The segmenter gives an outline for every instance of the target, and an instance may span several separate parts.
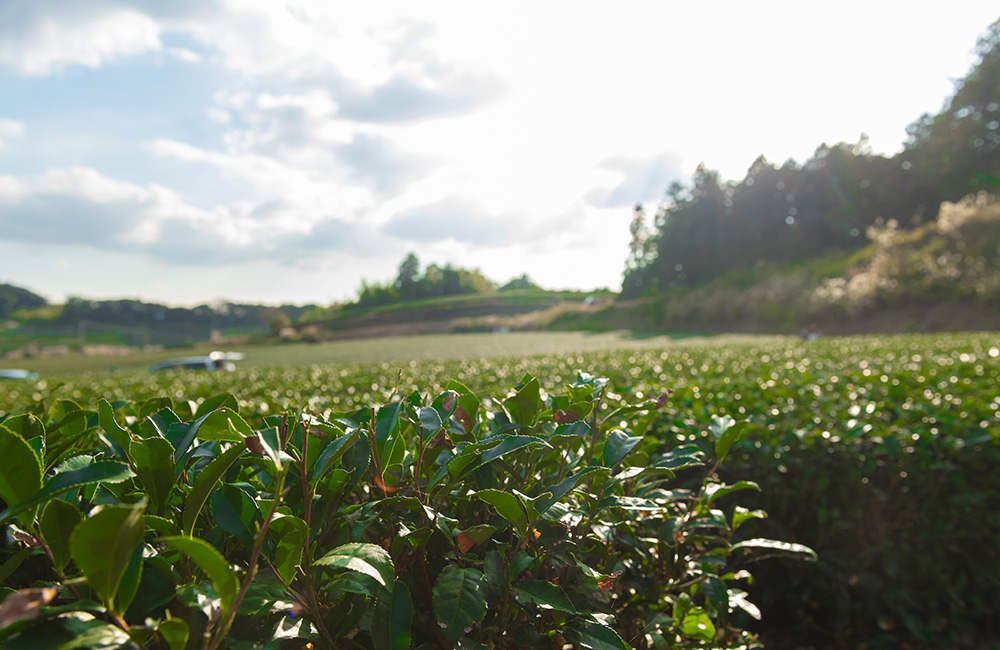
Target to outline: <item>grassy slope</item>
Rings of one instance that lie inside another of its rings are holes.
[[[823,279],[844,276],[853,267],[862,263],[872,255],[874,247],[870,245],[856,252],[837,252],[800,263],[768,263],[749,268],[730,271],[711,281],[696,287],[675,287],[651,297],[618,302],[595,314],[565,314],[552,324],[553,329],[599,331],[609,329],[629,329],[638,331],[711,332],[729,331],[742,332],[795,333],[801,325],[800,302],[804,293],[813,290]]]
[[[315,322],[319,320],[334,320],[366,314],[379,314],[395,312],[402,314],[439,306],[465,306],[472,307],[486,303],[499,303],[525,305],[543,305],[562,300],[572,300],[581,301],[590,296],[602,298],[613,298],[615,294],[607,289],[593,292],[570,290],[557,291],[533,288],[531,289],[519,289],[497,292],[455,295],[393,303],[364,309],[341,309],[334,311],[323,309],[318,309],[303,315],[299,322]]]

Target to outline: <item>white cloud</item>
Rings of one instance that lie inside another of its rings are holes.
[[[166,47],[166,52],[178,59],[187,63],[196,64],[200,63],[204,60],[203,56],[189,49],[181,47]]]
[[[229,124],[232,120],[232,114],[228,111],[218,107],[213,106],[208,108],[207,115],[210,120],[218,124]]]
[[[303,219],[296,206],[277,202],[265,203],[248,201],[206,208],[195,206],[173,191],[157,185],[138,185],[109,178],[90,168],[49,169],[42,175],[24,178],[0,175],[0,239],[27,242],[50,242],[138,252],[177,263],[232,262],[283,249],[289,261],[314,247],[307,239],[315,235],[332,248],[344,244],[345,238],[351,236],[349,225],[330,217]]]
[[[68,65],[75,64],[95,68],[112,61],[161,48],[160,27],[156,21],[143,13],[123,8],[102,12],[71,9],[63,12],[43,13],[18,12],[18,2],[0,8],[0,64],[6,64],[26,75],[35,76],[48,75],[59,72]]]
[[[63,167],[41,175],[0,176],[0,205],[22,217],[0,228],[0,237],[43,240],[44,224],[66,240],[181,263],[212,253],[223,262],[264,255],[270,265],[287,268],[320,259],[346,276],[363,267],[371,277],[385,277],[411,245],[423,260],[481,267],[498,280],[527,272],[546,285],[614,284],[621,275],[631,203],[657,200],[672,180],[683,180],[701,160],[727,178],[740,177],[755,156],[804,159],[823,140],[853,139],[867,130],[876,149],[893,150],[907,121],[938,106],[967,62],[975,32],[958,41],[950,33],[974,23],[963,11],[933,16],[852,0],[819,14],[786,2],[709,4],[625,3],[609,8],[560,0],[542,3],[516,0],[490,12],[470,2],[334,3],[314,0],[0,0],[0,72],[56,78],[24,81],[60,99],[63,86],[84,106],[66,104],[65,117],[33,116],[22,97],[4,114],[30,124],[0,119],[0,143],[6,172],[15,153],[28,170]],[[95,69],[123,60],[132,64],[124,74],[78,76],[58,74],[79,65]],[[848,50],[835,46],[862,28],[870,30]],[[129,101],[163,96],[163,110]],[[932,21],[936,38],[913,47],[926,27]],[[115,87],[123,79],[150,84],[143,89]],[[345,241],[358,256],[378,256],[344,261]],[[104,104],[90,88],[109,90]],[[103,132],[92,127],[100,119],[113,126]],[[957,53],[945,67],[944,47]],[[371,275],[379,263],[389,271]]]
[[[0,118],[0,151],[10,146],[10,142],[23,134],[25,130],[23,123],[13,120]]]

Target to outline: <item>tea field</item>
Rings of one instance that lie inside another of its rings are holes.
[[[235,372],[225,373],[119,371],[52,374],[35,383],[0,382],[0,414],[33,410],[58,398],[86,404],[101,397],[111,400],[139,400],[160,396],[196,401],[221,392],[233,392],[249,413],[269,414],[285,410],[321,412],[386,401],[391,393],[439,392],[449,379],[456,379],[485,395],[512,385],[526,372],[539,377],[543,386],[557,387],[582,371],[610,378],[609,402],[642,398],[665,388],[674,389],[671,426],[680,431],[708,413],[748,418],[759,425],[762,439],[784,444],[815,438],[846,445],[861,439],[989,439],[996,436],[1000,403],[1000,335],[992,333],[833,338],[805,341],[787,337],[740,337],[628,339],[609,335],[581,335],[571,338],[548,335],[464,335],[419,337],[307,346],[277,346],[250,350]]]
[[[0,418],[26,412],[42,414],[63,399],[96,411],[99,399],[118,404],[166,396],[179,412],[196,413],[198,403],[223,393],[235,394],[242,418],[256,429],[268,415],[304,412],[323,419],[360,408],[385,404],[416,391],[429,399],[446,391],[452,379],[481,395],[500,401],[528,374],[538,378],[543,400],[586,373],[610,380],[598,408],[605,413],[673,391],[645,432],[670,447],[710,440],[710,423],[726,417],[750,423],[721,470],[722,479],[750,479],[761,486],[749,505],[768,511],[769,518],[745,524],[749,534],[804,544],[818,552],[818,562],[806,563],[784,559],[765,560],[748,592],[763,612],[760,622],[748,622],[770,647],[989,647],[1000,640],[995,611],[1000,585],[1000,334],[984,333],[850,337],[802,341],[793,337],[617,340],[612,344],[567,346],[544,353],[526,342],[517,353],[481,351],[468,356],[459,338],[442,341],[423,336],[424,351],[404,357],[391,343],[355,358],[333,362],[307,347],[273,348],[228,373],[70,373],[50,375],[35,383],[0,383]]]

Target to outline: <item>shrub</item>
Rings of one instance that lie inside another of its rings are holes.
[[[559,394],[547,395],[534,377],[527,376],[502,399],[482,399],[455,380],[431,400],[415,391],[383,405],[322,415],[266,416],[257,429],[250,426],[233,394],[220,394],[199,403],[165,397],[112,404],[102,398],[92,410],[62,399],[41,413],[12,415],[0,422],[0,519],[8,527],[0,572],[9,585],[0,609],[0,640],[6,648],[137,647],[183,649],[315,647],[344,648],[547,648],[569,643],[588,648],[751,648],[755,639],[741,627],[759,611],[747,598],[748,564],[760,554],[813,557],[807,547],[758,538],[742,539],[744,527],[766,514],[733,504],[731,494],[759,488],[749,481],[718,481],[719,465],[748,424],[714,417],[705,436],[692,444],[672,445],[645,433],[668,397],[601,408],[608,381],[582,373]]]

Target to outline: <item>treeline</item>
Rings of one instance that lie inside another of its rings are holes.
[[[345,309],[362,309],[399,302],[464,294],[485,293],[497,290],[497,284],[484,276],[479,269],[467,269],[446,264],[442,266],[432,263],[422,271],[420,262],[417,256],[411,252],[402,260],[395,279],[384,283],[363,281],[358,293],[357,301],[344,306]],[[536,286],[525,274],[500,287],[501,291],[516,288],[531,288]]]
[[[703,165],[698,167],[689,186],[674,182],[656,213],[651,232],[641,206],[637,206],[630,227],[632,238],[622,289],[622,298],[636,297],[679,285],[697,285],[733,270],[768,262],[797,262],[838,250],[849,251],[868,245],[867,228],[895,218],[901,228],[912,228],[935,219],[941,203],[986,190],[995,194],[1000,187],[1000,20],[996,21],[977,44],[978,63],[957,83],[955,92],[938,115],[924,114],[907,128],[909,137],[902,152],[891,157],[873,154],[864,136],[855,144],[821,145],[804,165],[790,160],[777,167],[760,155],[741,182],[727,181]]]
[[[169,325],[199,326],[222,331],[237,331],[258,332],[290,324],[303,313],[312,309],[316,305],[282,305],[278,307],[250,304],[226,303],[212,306],[200,305],[192,308],[174,307],[134,300],[90,300],[70,297],[57,321],[70,322],[87,321],[131,327]]]
[[[276,307],[253,304],[227,303],[212,305],[201,305],[191,308],[175,307],[129,299],[113,300],[94,300],[71,296],[58,314],[41,316],[47,326],[76,326],[81,323],[88,323],[129,328],[191,327],[211,331],[265,332],[289,325],[306,312],[316,308],[313,304],[299,306],[287,304]],[[0,285],[0,318],[11,318],[18,309],[32,310],[48,306],[46,299],[25,289],[8,284]],[[30,310],[26,316],[32,320]]]

